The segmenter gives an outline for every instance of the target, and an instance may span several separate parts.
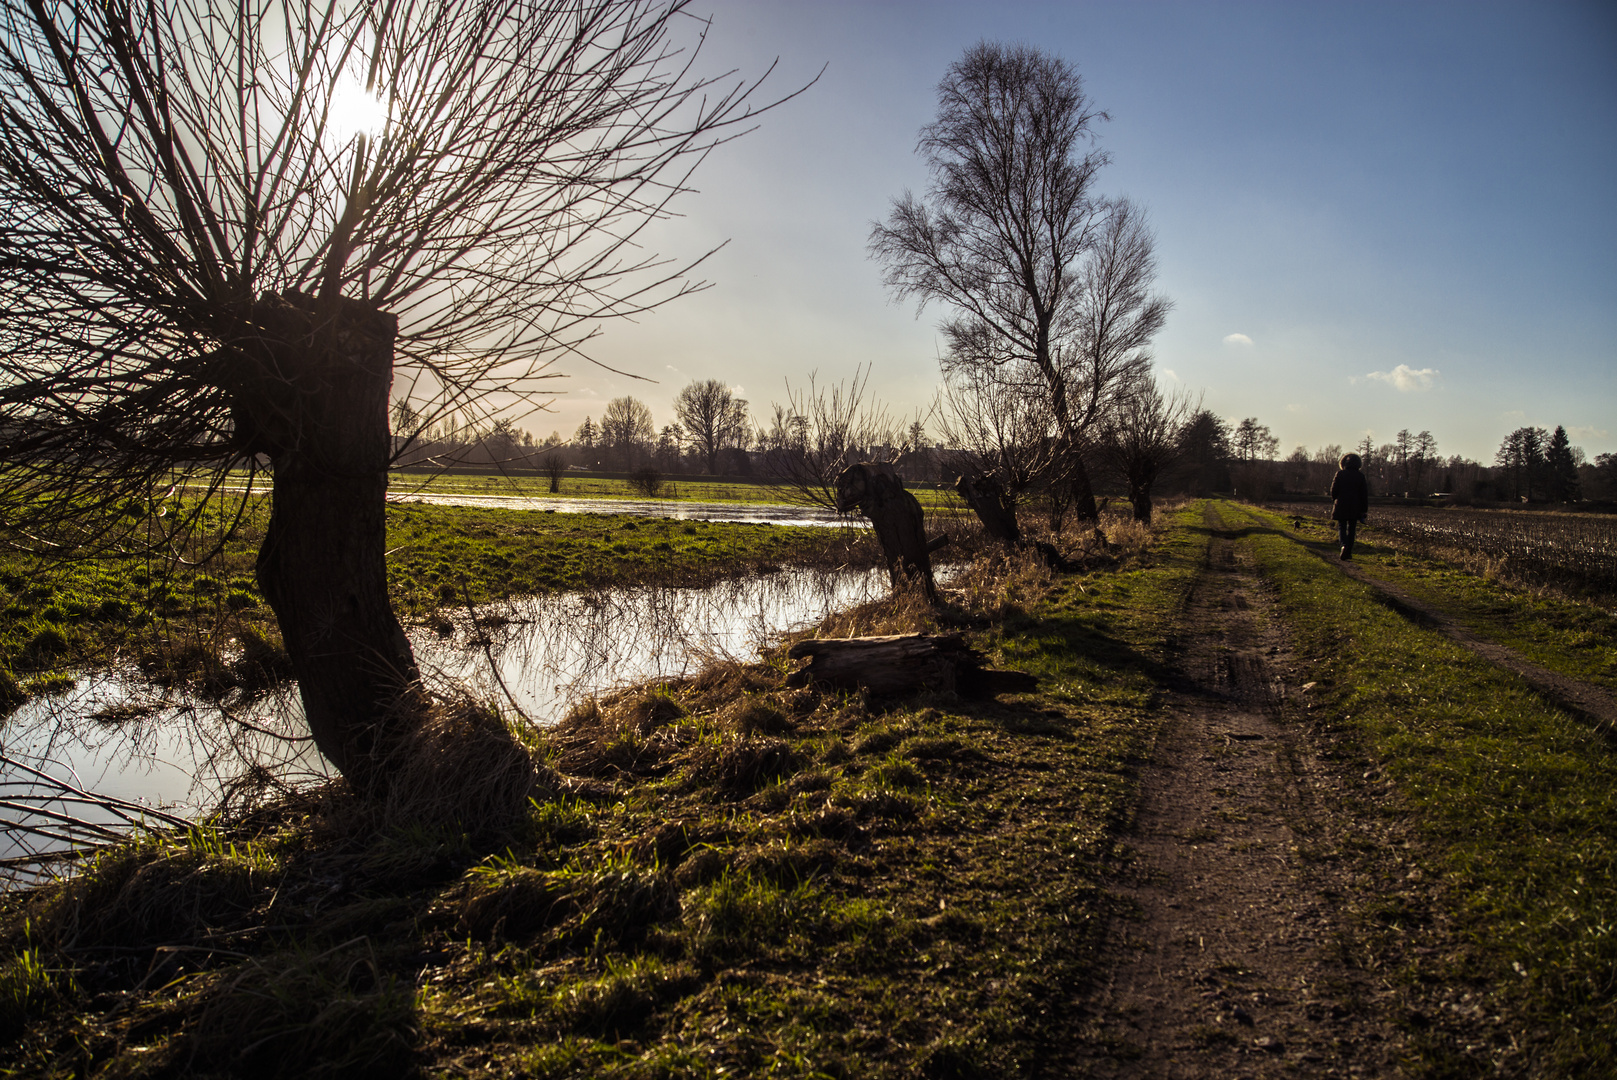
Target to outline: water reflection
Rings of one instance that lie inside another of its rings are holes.
[[[132,669],[89,673],[67,692],[30,700],[0,727],[0,869],[26,874],[30,856],[104,838],[146,813],[193,817],[248,780],[277,787],[324,778],[332,771],[307,737],[294,685],[248,700],[206,702],[153,686]],[[447,637],[422,628],[410,635],[425,678],[453,681],[486,698],[506,697],[535,725],[554,723],[579,699],[638,682],[693,673],[714,657],[752,658],[772,636],[817,622],[836,611],[885,593],[885,572],[789,570],[696,589],[638,588],[524,598],[487,606],[459,617]]]
[[[629,684],[692,673],[713,657],[752,658],[772,636],[815,623],[838,610],[885,593],[886,571],[816,572],[796,570],[732,581],[701,589],[642,588],[524,598],[479,609],[475,623],[467,617],[447,641],[422,630],[411,636],[423,673],[442,676],[469,686],[483,697],[508,694],[526,717],[540,725],[556,721],[575,701]]]
[[[389,502],[416,502],[434,505],[480,507],[600,514],[628,514],[682,520],[703,520],[718,523],[778,524],[783,525],[865,527],[867,523],[858,518],[849,518],[821,508],[775,504],[714,503],[654,500],[568,498],[559,496],[507,496],[425,493],[409,494],[389,493]]]

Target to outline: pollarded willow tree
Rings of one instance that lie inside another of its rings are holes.
[[[395,373],[457,410],[495,393],[537,393],[553,357],[580,348],[604,318],[637,313],[693,289],[689,267],[648,257],[636,241],[684,189],[694,163],[756,113],[757,82],[700,78],[692,67],[703,27],[678,0],[446,0],[428,3],[155,0],[0,0],[0,418],[0,512],[14,535],[60,551],[109,534],[110,511],[173,484],[176,471],[217,478],[232,466],[268,467],[273,507],[256,574],[279,622],[317,745],[361,791],[386,788],[384,759],[406,730],[419,692],[413,655],[386,594],[384,498],[390,457],[389,400]]]
[[[941,326],[947,346],[944,366],[973,368],[1008,387],[1036,387],[1055,428],[1058,462],[1080,518],[1093,519],[1097,514],[1085,458],[1092,430],[1106,413],[1114,393],[1136,381],[1150,366],[1149,344],[1164,322],[1170,304],[1150,291],[1156,274],[1152,238],[1141,211],[1126,200],[1100,197],[1094,183],[1109,156],[1094,148],[1094,124],[1107,116],[1093,107],[1072,65],[1035,49],[982,42],[953,64],[938,87],[938,119],[922,130],[919,148],[934,180],[924,199],[906,192],[870,233],[870,250],[885,266],[885,282],[896,296],[953,309]]]

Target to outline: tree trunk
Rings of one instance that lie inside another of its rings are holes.
[[[895,590],[910,580],[920,584],[929,602],[935,603],[938,598],[930,560],[930,552],[948,540],[944,536],[929,544],[925,534],[923,513],[918,502],[892,473],[890,468],[861,462],[848,467],[836,479],[836,508],[842,513],[854,508],[870,520],[884,554]]]
[[[1088,471],[1081,452],[1074,447],[1068,447],[1066,464],[1069,488],[1073,502],[1073,511],[1080,522],[1098,523],[1099,512]]]
[[[1156,476],[1156,469],[1150,465],[1136,465],[1130,472],[1129,480],[1130,494],[1134,521],[1149,523],[1152,516],[1152,508],[1151,492]]]
[[[410,645],[392,609],[387,591],[385,498],[391,441],[387,422],[397,318],[361,302],[343,299],[322,304],[298,295],[284,299],[270,296],[255,306],[255,321],[266,330],[248,385],[238,386],[238,434],[273,460],[272,520],[257,559],[258,582],[277,617],[316,745],[358,791],[378,795],[386,786],[385,760],[417,717],[418,674]]]
[[[989,474],[972,471],[959,476],[954,487],[977,516],[990,537],[1008,546],[1019,546],[1022,539],[1016,516],[1016,505],[1006,495],[1003,487],[996,478]]]

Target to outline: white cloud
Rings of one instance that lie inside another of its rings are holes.
[[[740,384],[730,387],[731,393],[736,396],[743,396],[745,393],[745,387]]]
[[[1436,377],[1441,373],[1435,368],[1413,369],[1403,363],[1388,372],[1368,372],[1366,378],[1387,382],[1401,392],[1418,392],[1431,389],[1435,384]]]
[[[1181,381],[1179,377],[1173,369],[1164,369],[1163,374],[1172,381],[1176,383]]]
[[[1225,336],[1222,340],[1226,346],[1245,346],[1249,347],[1253,345],[1253,341],[1248,335],[1241,333],[1232,333]]]
[[[1302,413],[1306,411],[1305,407],[1303,405],[1295,403],[1288,403],[1285,407],[1285,411],[1292,413]]]
[[[1579,440],[1604,439],[1608,437],[1609,433],[1608,429],[1600,429],[1588,424],[1584,426],[1572,426],[1567,429],[1570,437]]]

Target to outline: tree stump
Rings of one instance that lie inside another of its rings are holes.
[[[998,480],[990,474],[973,470],[958,477],[954,487],[977,516],[990,537],[1009,546],[1020,545],[1022,537],[1016,518],[1016,507]]]
[[[989,474],[974,471],[961,475],[956,482],[956,489],[976,515],[990,537],[1014,549],[1032,547],[1048,568],[1062,572],[1072,569],[1073,565],[1052,545],[1043,541],[1027,541],[1022,535],[1016,519],[1015,504],[1007,495],[998,480]]]
[[[1019,672],[984,669],[982,657],[966,645],[959,635],[906,634],[852,638],[807,639],[796,643],[787,651],[790,659],[809,659],[808,664],[787,676],[788,687],[803,687],[812,682],[847,689],[864,689],[879,695],[907,694],[921,690],[952,691],[970,698],[990,697],[1000,692],[1026,692],[1037,688],[1037,677]]]
[[[911,580],[920,584],[929,602],[935,603],[938,598],[930,558],[930,553],[948,542],[946,535],[938,537],[929,542],[925,534],[924,517],[920,504],[903,486],[889,466],[870,463],[859,463],[846,468],[836,479],[836,507],[841,513],[855,508],[871,522],[886,561],[891,581],[896,590]]]

